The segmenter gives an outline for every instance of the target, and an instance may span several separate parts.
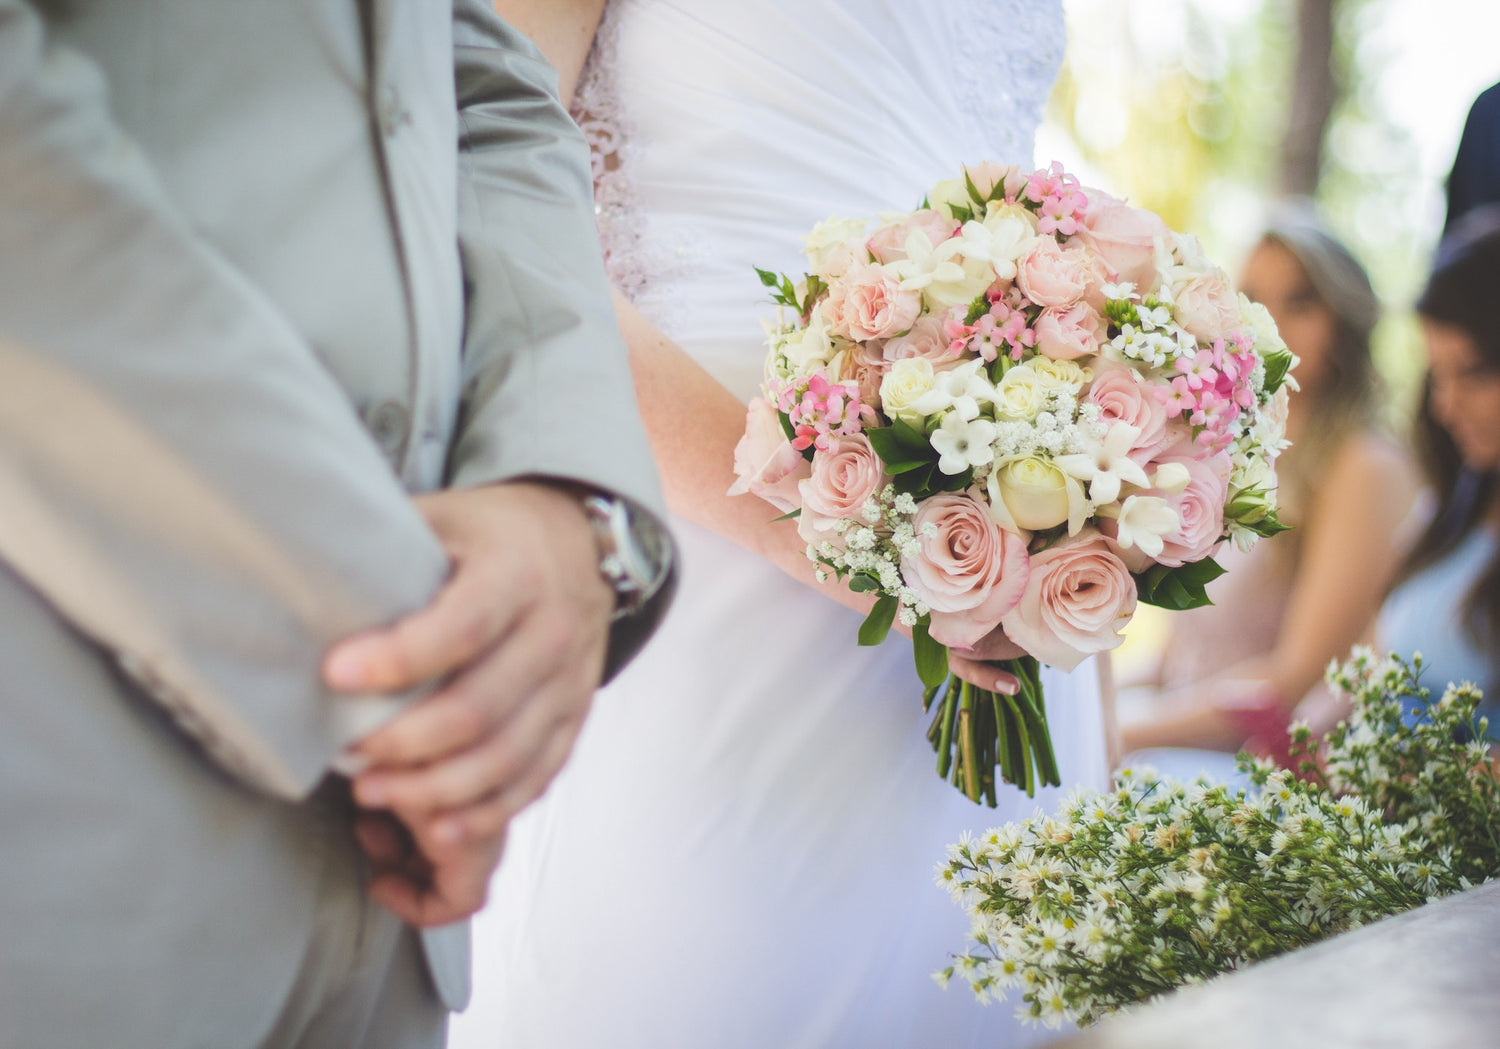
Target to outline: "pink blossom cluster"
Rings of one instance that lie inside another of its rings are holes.
[[[789,417],[794,433],[791,446],[800,452],[810,447],[827,452],[834,437],[854,435],[860,433],[864,425],[878,423],[878,417],[873,407],[862,403],[858,387],[849,384],[830,382],[823,374],[816,374],[797,383],[774,381],[769,386],[778,409]]]
[[[1055,233],[1067,236],[1075,235],[1082,225],[1089,202],[1076,177],[1064,171],[1060,163],[1054,161],[1050,168],[1036,171],[1027,180],[1025,196],[1037,205],[1038,232],[1048,234]]]
[[[1197,443],[1214,452],[1227,448],[1235,437],[1234,426],[1243,413],[1254,410],[1257,401],[1250,377],[1259,359],[1242,333],[1233,333],[1228,339],[1216,338],[1210,348],[1200,348],[1194,356],[1178,358],[1175,365],[1176,374],[1168,385],[1153,387],[1171,415],[1182,415],[1198,430]]]
[[[958,320],[950,320],[945,324],[944,333],[950,340],[950,354],[956,358],[967,352],[980,357],[987,362],[994,362],[1002,351],[1014,361],[1020,361],[1025,352],[1036,345],[1036,331],[1028,325],[1025,310],[1011,305],[1001,298],[992,303],[989,312],[981,316],[971,326]]]

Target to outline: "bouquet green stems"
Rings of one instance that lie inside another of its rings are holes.
[[[924,711],[934,711],[927,736],[937,753],[937,771],[973,801],[994,807],[997,802],[997,782],[1013,784],[1033,797],[1038,786],[1059,786],[1060,778],[1050,736],[1040,682],[1040,665],[1030,656],[1003,662],[1003,668],[1017,678],[1020,686],[1016,696],[983,689],[950,674],[945,682],[924,692]]]

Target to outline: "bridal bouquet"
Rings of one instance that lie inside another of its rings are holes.
[[[971,916],[970,951],[937,976],[941,983],[958,976],[985,1001],[1019,993],[1018,1014],[1054,1027],[1066,1020],[1084,1025],[1123,1007],[1405,910],[1500,875],[1500,784],[1473,686],[1451,686],[1435,702],[1419,684],[1420,663],[1377,659],[1366,650],[1329,678],[1353,699],[1353,715],[1330,734],[1318,762],[1306,726],[1293,729],[1293,753],[1302,755],[1301,775],[1240,755],[1255,790],[1163,780],[1148,769],[1122,771],[1116,790],[1074,795],[1054,817],[1037,816],[955,845],[937,877]]]
[[[1277,531],[1274,462],[1283,445],[1287,374],[1293,360],[1264,309],[1237,294],[1192,238],[1171,232],[1157,216],[1080,185],[1058,166],[1029,173],[1013,166],[980,163],[933,187],[920,209],[865,219],[824,221],[806,239],[810,271],[800,280],[760,271],[784,315],[771,334],[763,397],[752,402],[736,461],[736,493],[754,493],[793,515],[820,574],[877,597],[858,640],[878,644],[897,618],[911,633],[940,772],[973,799],[995,804],[996,778],[1025,788],[1057,783],[1037,661],[1070,670],[1088,655],[1117,647],[1139,600],[1177,609],[1206,603],[1203,586],[1221,572],[1210,556],[1225,538],[1245,545]],[[1016,697],[976,689],[948,672],[948,648],[967,648],[998,628],[1029,654],[1006,665],[1022,684]]]

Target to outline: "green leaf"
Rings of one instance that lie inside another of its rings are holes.
[[[802,512],[802,508],[798,507],[773,519],[770,523],[774,523],[799,518]]]
[[[1226,571],[1210,557],[1200,561],[1174,568],[1162,565],[1154,565],[1145,572],[1135,576],[1139,601],[1171,610],[1184,610],[1213,604],[1206,594],[1205,586]]]
[[[777,288],[780,280],[779,276],[772,272],[755,267],[755,270],[762,284],[773,289]]]
[[[916,671],[925,689],[931,691],[936,690],[947,678],[949,671],[948,649],[939,642],[932,639],[929,632],[929,619],[924,617],[913,628],[912,634]]]
[[[873,592],[879,590],[881,585],[877,578],[865,572],[860,572],[850,576],[848,584],[850,590],[859,593]]]
[[[974,478],[974,472],[972,468],[966,468],[963,472],[955,475],[940,474],[944,479],[941,485],[941,490],[945,492],[955,492],[962,491],[970,487]]]
[[[858,632],[858,643],[863,646],[877,645],[885,639],[893,623],[898,604],[897,597],[885,595],[877,600]]]
[[[902,419],[894,417],[889,428],[900,445],[912,451],[917,452],[924,456],[929,456],[935,461],[939,454],[931,445],[927,435]]]
[[[894,474],[936,462],[940,456],[921,435],[910,426],[899,420],[894,420],[891,426],[864,430],[865,435],[876,453],[886,465],[889,472]]]
[[[1264,356],[1265,370],[1264,390],[1268,393],[1274,393],[1283,383],[1295,360],[1294,356],[1289,350],[1281,349]]]

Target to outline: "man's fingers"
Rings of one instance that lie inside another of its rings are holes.
[[[578,625],[557,614],[535,613],[516,626],[499,647],[442,688],[361,741],[355,749],[369,760],[371,770],[356,781],[369,789],[387,767],[405,767],[434,761],[470,748],[504,724],[543,687],[549,675],[573,675],[581,663]]]
[[[419,927],[434,927],[469,918],[486,903],[490,879],[503,849],[504,837],[503,832],[474,845],[451,861],[434,864],[427,879],[399,874],[380,874],[368,886],[371,897],[409,924]]]
[[[324,677],[330,687],[342,691],[389,692],[404,690],[448,674],[473,662],[506,634],[523,607],[531,601],[526,572],[519,570],[503,581],[459,562],[454,575],[430,605],[391,627],[358,635],[331,648],[324,662]]]
[[[563,729],[550,734],[536,758],[510,786],[466,807],[440,812],[416,823],[416,833],[424,849],[435,856],[442,856],[471,842],[490,838],[504,830],[512,819],[543,794],[569,757],[577,738],[577,732]]]
[[[353,827],[357,843],[374,866],[380,869],[396,867],[406,862],[412,854],[411,840],[390,815],[385,813],[362,813],[355,818]]]
[[[355,798],[365,806],[392,808],[409,823],[429,814],[473,804],[511,787],[544,752],[546,742],[555,732],[565,732],[570,740],[576,736],[591,698],[588,689],[568,681],[555,683],[535,695],[502,728],[473,747],[428,765],[377,770],[361,775],[355,782]],[[571,688],[577,693],[570,701],[557,701],[550,693]]]

